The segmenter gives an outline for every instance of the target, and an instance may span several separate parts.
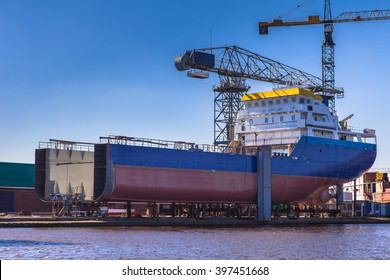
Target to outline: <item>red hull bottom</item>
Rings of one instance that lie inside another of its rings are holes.
[[[213,171],[159,168],[124,166],[116,166],[113,168],[114,184],[110,187],[111,192],[102,198],[106,200],[113,200],[141,202],[171,202],[194,203],[255,203],[257,199],[257,174],[255,173]],[[301,177],[273,174],[272,177],[272,203],[286,203],[298,201],[309,201],[315,204],[323,203],[329,200],[328,186],[343,182],[337,179],[316,177]]]

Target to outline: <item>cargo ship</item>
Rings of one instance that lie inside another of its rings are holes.
[[[339,121],[338,117],[332,113],[319,95],[306,88],[281,88],[266,92],[247,94],[242,97],[243,107],[239,112],[235,129],[235,140],[225,146],[199,145],[183,142],[174,142],[119,136],[101,137],[100,142],[83,151],[74,151],[75,143],[67,142],[61,151],[55,142],[50,148],[36,150],[36,190],[43,200],[50,201],[53,196],[78,192],[84,201],[117,201],[175,203],[232,203],[250,204],[256,202],[258,189],[257,158],[258,151],[267,147],[271,152],[271,197],[273,203],[288,203],[309,201],[314,204],[323,203],[330,199],[329,187],[353,180],[361,175],[373,165],[376,157],[376,140],[375,131],[371,129],[356,130],[348,126],[346,120]]]
[[[375,131],[371,129],[358,130],[348,127],[345,120],[339,121],[324,103],[321,96],[306,88],[285,88],[243,95],[243,109],[239,112],[237,124],[235,128],[236,140],[225,147],[216,147],[211,151],[191,143],[175,142],[173,147],[166,147],[154,141],[138,141],[138,145],[130,138],[108,138],[107,143],[95,145],[95,160],[94,179],[95,199],[142,201],[167,202],[252,203],[256,200],[257,188],[256,151],[265,146],[270,146],[272,150],[272,203],[289,203],[309,200],[313,203],[322,203],[330,199],[328,186],[339,185],[357,178],[371,167],[376,157],[376,140]],[[124,143],[118,143],[118,139],[122,139]],[[145,143],[150,145],[155,147],[145,147]]]

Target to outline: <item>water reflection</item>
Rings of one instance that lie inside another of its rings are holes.
[[[8,240],[0,240],[0,248],[3,247],[9,247],[38,246],[65,246],[74,245],[73,243],[63,242],[47,242],[43,241],[25,240],[19,240],[12,239]]]
[[[89,259],[93,260],[106,259],[114,260],[121,259],[252,259],[331,259],[390,259],[390,225],[322,225],[318,226],[271,226],[255,228],[188,228],[184,227],[134,228],[53,228],[31,229],[0,229],[0,259]]]

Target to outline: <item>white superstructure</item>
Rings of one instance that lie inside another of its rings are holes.
[[[239,143],[244,146],[257,146],[270,145],[278,149],[285,149],[290,150],[293,144],[297,143],[302,136],[310,136],[341,140],[345,140],[359,142],[367,142],[367,138],[375,142],[375,131],[368,129],[362,131],[358,131],[347,127],[346,119],[340,122],[337,116],[331,113],[328,107],[322,101],[322,97],[308,89],[295,87],[296,88],[282,88],[267,92],[261,92],[250,94],[245,94],[242,99],[244,108],[238,113],[238,120],[235,130]]]

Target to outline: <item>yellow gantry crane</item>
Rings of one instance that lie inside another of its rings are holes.
[[[342,13],[333,19],[331,12],[330,0],[325,0],[324,16],[321,20],[319,15],[310,15],[307,20],[301,21],[285,21],[280,18],[275,19],[269,22],[258,22],[260,36],[268,34],[269,27],[286,26],[294,26],[305,25],[320,24],[324,24],[324,38],[322,48],[322,95],[326,104],[327,104],[332,112],[335,112],[335,96],[342,98],[343,96],[343,89],[339,89],[335,87],[334,62],[334,54],[333,27],[333,23],[358,22],[380,20],[386,20],[390,19],[390,10],[374,10],[368,11],[346,12]]]

